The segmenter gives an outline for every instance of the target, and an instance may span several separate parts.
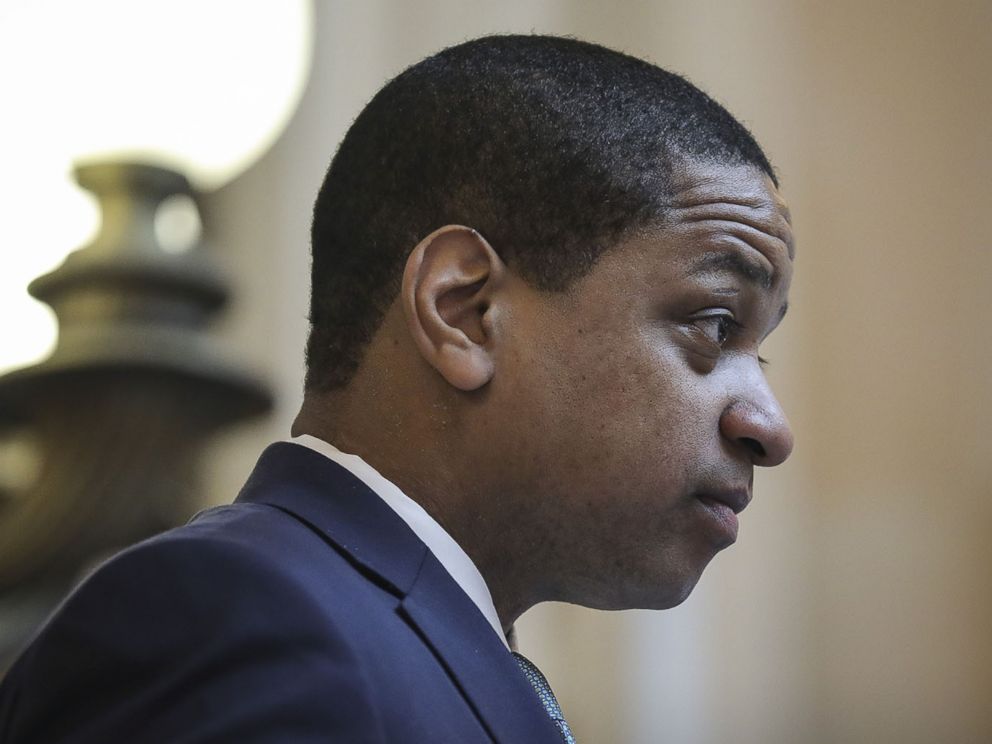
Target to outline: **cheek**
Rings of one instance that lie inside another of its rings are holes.
[[[668,448],[684,440],[701,417],[697,374],[688,367],[680,350],[671,346],[655,347],[630,343],[600,356],[595,367],[595,374],[584,381],[584,397],[596,401],[597,415],[610,424],[617,441],[629,440],[631,446],[652,444],[655,451],[662,446]]]
[[[557,387],[543,403],[550,409],[546,418],[550,448],[547,455],[551,462],[564,456],[568,463],[564,470],[578,485],[607,496],[658,490],[666,485],[678,488],[686,473],[693,469],[693,454],[701,451],[710,417],[700,404],[699,380],[686,366],[678,349],[654,349],[633,343],[622,344],[601,342],[571,356],[572,362],[559,368]]]

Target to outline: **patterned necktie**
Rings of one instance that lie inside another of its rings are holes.
[[[511,652],[526,677],[538,695],[544,708],[558,728],[565,744],[577,744],[563,715],[560,707],[545,677],[536,666],[518,652]]]

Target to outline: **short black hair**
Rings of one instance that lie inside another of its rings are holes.
[[[406,258],[420,240],[445,224],[463,224],[479,231],[506,263],[540,290],[559,291],[590,270],[600,255],[632,231],[662,219],[671,196],[672,163],[679,157],[757,166],[775,180],[773,169],[751,134],[728,111],[682,77],[625,54],[572,38],[531,35],[500,35],[476,39],[446,49],[408,68],[379,91],[352,124],[332,161],[314,207],[312,227],[312,280],[306,385],[309,391],[344,387],[359,366],[364,351],[397,294]]]

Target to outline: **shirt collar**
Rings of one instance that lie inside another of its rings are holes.
[[[478,608],[504,644],[509,647],[501,626],[488,586],[472,560],[444,528],[417,503],[379,473],[359,456],[342,452],[332,445],[312,435],[305,434],[285,440],[306,447],[325,456],[350,472],[374,492],[404,521],[433,554],[452,578]]]

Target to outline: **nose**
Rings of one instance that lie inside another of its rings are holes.
[[[723,437],[730,442],[735,449],[744,453],[755,465],[769,467],[781,464],[789,457],[793,448],[793,436],[784,412],[762,376],[760,382],[751,388],[748,395],[740,396],[731,401],[721,415],[720,430]]]

